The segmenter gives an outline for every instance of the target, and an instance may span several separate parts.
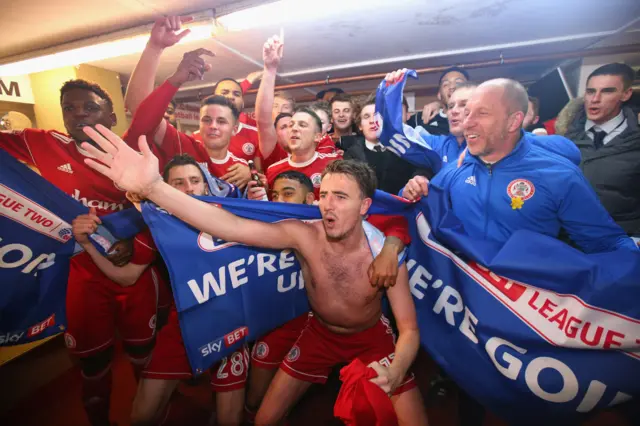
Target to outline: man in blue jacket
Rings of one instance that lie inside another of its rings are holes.
[[[422,176],[413,177],[401,192],[404,198],[414,200],[427,194],[429,185],[439,186],[447,192],[453,210],[470,236],[500,242],[506,241],[513,232],[524,228],[557,238],[561,229],[565,230],[573,242],[586,253],[606,252],[622,248],[637,250],[635,245],[613,221],[576,165],[563,156],[553,154],[538,141],[545,138],[522,132],[522,123],[528,107],[528,98],[525,89],[516,81],[504,79],[489,80],[477,87],[464,107],[463,133],[468,152],[460,166],[450,160],[430,183]],[[463,425],[482,425],[484,416],[484,408],[460,390],[459,414]],[[386,79],[392,84],[402,79],[402,74],[391,73]]]
[[[496,79],[480,84],[466,104],[463,128],[469,154],[460,167],[450,163],[429,183],[447,190],[453,210],[470,236],[502,242],[506,241],[513,232],[520,229],[531,230],[557,238],[562,228],[581,250],[587,253],[605,252],[625,247],[637,251],[635,244],[614,222],[598,200],[590,185],[576,166],[561,156],[553,155],[535,143],[536,137],[522,132],[522,122],[528,107],[528,98],[525,89],[516,81],[504,79]],[[428,193],[428,180],[415,176],[402,191],[404,198],[413,199]],[[387,78],[393,83],[403,76],[393,73]]]

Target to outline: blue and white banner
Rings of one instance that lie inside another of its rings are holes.
[[[515,233],[505,245],[472,240],[462,233],[460,223],[448,210],[443,197],[436,187],[428,199],[412,206],[380,191],[376,195],[376,211],[407,214],[413,239],[408,256],[410,287],[416,303],[423,346],[467,392],[501,416],[519,422],[552,418],[569,420],[598,408],[618,403],[640,393],[640,285],[640,253],[627,251],[587,256],[552,238],[524,231]],[[201,372],[221,357],[308,309],[305,299],[298,264],[290,251],[266,251],[218,240],[195,230],[150,204],[144,205],[143,213],[170,271],[187,351],[194,370]],[[319,219],[316,207],[211,198],[212,202],[240,216],[270,222],[293,218],[307,220]]]
[[[635,301],[640,293],[640,253],[625,250],[597,255],[586,255],[555,239],[528,231],[518,231],[503,245],[473,240],[462,233],[457,218],[450,212],[438,188],[433,187],[427,200],[421,200],[410,224],[413,239],[408,262],[411,290],[416,304],[423,345],[437,362],[472,396],[497,414],[516,424],[560,424],[569,424],[597,408],[618,404],[640,394],[640,309]]]
[[[70,222],[78,215],[86,213],[87,209],[1,149],[0,150],[0,346],[26,343],[44,338],[64,330],[65,322],[65,302],[69,260],[74,251]]]
[[[245,343],[255,339],[309,310],[303,279],[299,264],[292,250],[259,250],[239,244],[220,240],[193,228],[150,203],[144,203],[142,210],[144,218],[151,230],[155,242],[169,270],[174,298],[179,315],[183,338],[192,369],[197,374],[206,370],[221,358],[236,350]],[[209,197],[200,198],[217,203],[232,212],[249,218],[273,222],[294,218],[312,220],[320,218],[318,208],[302,205],[287,205],[287,209],[273,209],[274,203],[236,199]]]
[[[65,303],[70,257],[82,249],[73,241],[71,222],[79,215],[89,213],[87,208],[44,179],[0,148],[0,346],[8,346],[32,342],[63,331],[66,326]],[[115,241],[132,237],[146,226],[142,217],[133,207],[101,218],[103,223],[90,237],[93,244],[104,255]],[[218,196],[237,197],[241,195],[236,187],[212,177],[207,170],[203,168],[210,193]]]
[[[436,187],[432,187],[428,198],[413,205],[378,191],[374,211],[407,215],[413,241],[408,252],[410,287],[416,304],[423,346],[467,392],[501,417],[517,423],[545,423],[550,419],[565,424],[595,410],[640,396],[640,253],[625,250],[588,256],[555,239],[526,231],[515,232],[504,245],[469,238]],[[292,251],[261,250],[211,238],[149,203],[143,204],[143,214],[170,272],[186,348],[194,372],[202,371],[233,350],[308,310],[300,268]],[[0,243],[0,308],[0,325],[5,341],[18,334],[20,342],[36,327],[29,340],[45,336],[55,328],[46,321],[54,314],[56,326],[64,311],[67,266],[72,247],[65,241],[69,222],[79,213],[60,201],[70,199],[54,188],[42,187],[42,179],[17,163],[21,170],[4,167],[11,162],[2,157],[1,184],[12,190],[3,192]],[[292,219],[317,220],[320,216],[317,207],[210,197],[204,199],[243,217],[270,222]],[[54,219],[59,221],[58,231],[51,233]],[[51,213],[44,222],[42,208]],[[33,217],[38,226],[28,222]]]

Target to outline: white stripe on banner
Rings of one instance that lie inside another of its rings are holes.
[[[35,202],[14,191],[5,185],[0,184],[0,215],[8,218],[28,228],[61,242],[66,242],[71,238],[72,234],[70,225],[56,215]]]
[[[416,217],[417,228],[422,241],[428,246],[448,257],[465,272],[546,341],[556,346],[581,349],[602,350],[618,350],[640,361],[640,321],[617,313],[590,305],[574,295],[561,294],[526,285],[497,275],[474,262],[466,263],[449,250],[428,238],[431,230],[424,215],[420,214]]]

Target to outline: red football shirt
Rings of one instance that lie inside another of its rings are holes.
[[[252,127],[257,127],[257,123],[255,119],[251,116],[245,112],[241,112],[240,114],[239,121]]]
[[[336,152],[337,150],[335,143],[331,137],[329,135],[325,135],[318,144],[316,148],[316,151],[320,153],[327,154],[331,154]]]
[[[21,131],[9,132],[0,132],[0,147],[19,160],[28,165],[36,168],[42,177],[72,197],[88,207],[94,207],[99,216],[122,210],[130,204],[125,196],[125,192],[115,186],[113,181],[84,164],[84,158],[91,158],[90,154],[77,145],[71,137],[53,130],[47,131],[36,129],[26,129]]]
[[[237,157],[247,161],[252,160],[256,157],[259,148],[257,128],[246,123],[240,122],[237,134],[230,139],[229,151]]]
[[[267,171],[270,166],[285,159],[289,156],[287,152],[276,142],[276,146],[270,155],[266,159],[260,152],[260,157],[262,160],[262,166],[264,171]]]
[[[225,174],[232,165],[239,163],[244,165],[248,165],[245,160],[238,158],[228,150],[225,160],[216,160],[211,158],[202,143],[190,136],[178,131],[171,125],[167,122],[167,127],[161,148],[154,145],[153,149],[160,161],[160,167],[163,168],[175,155],[182,154],[189,154],[199,163],[207,166],[212,175],[219,178]]]
[[[133,253],[130,262],[139,265],[147,265],[152,263],[157,258],[157,249],[149,228],[146,228],[135,236],[133,240]]]
[[[292,161],[290,157],[280,161],[270,166],[267,170],[266,174],[269,186],[272,187],[273,182],[278,175],[283,172],[293,170],[299,171],[310,178],[313,184],[316,200],[319,199],[319,192],[321,180],[321,174],[327,165],[336,160],[342,159],[342,157],[337,154],[321,154],[316,152],[312,158],[308,161],[303,163],[296,163]]]
[[[253,125],[245,123],[248,121],[252,121],[249,117],[241,114],[237,133],[230,139],[229,150],[233,155],[246,161],[252,160],[256,157],[259,148],[257,128]],[[202,138],[199,131],[195,131],[192,136],[197,141],[202,142]]]

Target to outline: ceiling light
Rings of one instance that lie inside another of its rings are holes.
[[[81,47],[76,47],[77,43],[58,46],[53,51],[45,52],[41,55],[32,58],[12,61],[0,66],[0,76],[12,76],[29,74],[67,66],[71,66],[143,52],[149,38],[151,25],[126,31],[94,38],[95,43],[86,46],[86,39]],[[194,20],[184,26],[192,31],[179,43],[186,43],[210,38],[213,34],[215,29],[212,12],[209,11],[194,15]]]
[[[216,18],[217,22],[228,31],[237,31],[266,26],[278,26],[288,22],[321,21],[333,15],[340,15],[369,10],[381,7],[388,7],[388,0],[324,0],[320,2],[293,0],[280,0],[234,12]],[[303,9],[303,3],[307,3]]]

